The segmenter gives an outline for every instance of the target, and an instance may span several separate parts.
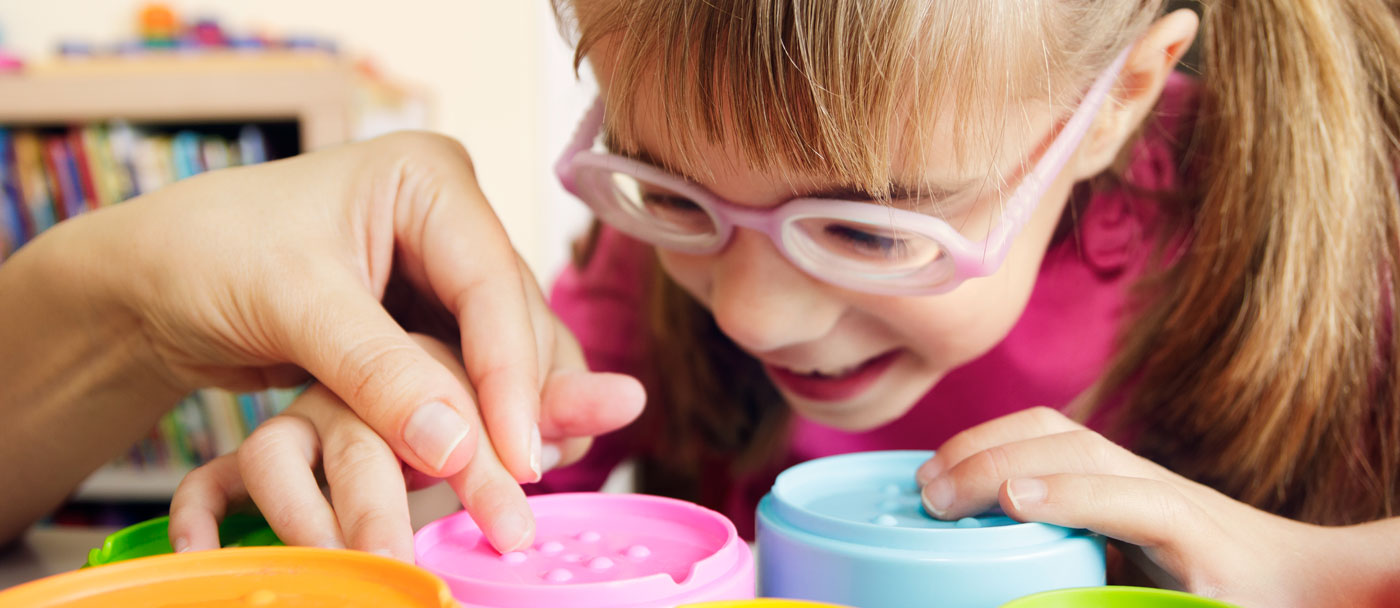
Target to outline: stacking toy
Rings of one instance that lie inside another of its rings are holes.
[[[757,525],[760,595],[821,601],[861,608],[988,608],[1039,591],[1071,587],[1102,586],[1105,582],[1105,543],[1101,535],[1040,523],[1020,523],[998,513],[952,521],[937,520],[924,513],[915,477],[916,468],[933,455],[928,451],[857,453],[818,459],[797,465],[779,475],[770,493],[759,502]]]
[[[21,585],[0,593],[0,608],[169,608],[197,606],[212,608],[245,608],[268,605],[283,608],[447,608],[456,605],[444,584],[427,571],[393,559],[355,551],[284,547],[256,547],[194,552],[156,556],[71,572]]]
[[[786,599],[760,598],[761,599],[711,602],[685,605],[678,608],[845,608],[831,604]]]
[[[1181,592],[1158,589],[1110,586],[1102,587],[1058,590],[1039,593],[1004,604],[1001,608],[1237,608],[1233,605]]]
[[[539,496],[528,499],[536,520],[535,544],[525,550],[500,554],[492,548],[470,516],[463,511],[428,524],[415,535],[415,550],[418,564],[441,577],[465,608],[667,608],[693,602],[754,598],[754,572],[751,552],[728,519],[710,510],[686,502],[653,496],[576,493]]]
[[[159,517],[124,528],[107,537],[102,546],[91,550],[85,567],[105,565],[137,558],[174,553],[168,534],[169,517]],[[219,525],[220,542],[222,547],[238,547],[271,546],[282,544],[262,517],[244,514],[229,514]]]

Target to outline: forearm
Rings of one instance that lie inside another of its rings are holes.
[[[62,500],[90,472],[137,440],[183,392],[159,365],[143,335],[139,319],[124,305],[119,294],[124,281],[133,275],[118,254],[100,244],[102,235],[80,218],[44,234],[0,267],[0,397],[0,494],[7,498],[0,510],[0,541],[11,538]]]

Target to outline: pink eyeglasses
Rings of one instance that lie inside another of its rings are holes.
[[[1049,184],[1053,182],[1082,139],[1126,59],[1126,50],[1101,74],[1041,158],[1005,202],[1003,217],[982,242],[972,242],[943,220],[925,214],[871,202],[812,198],[794,199],[770,208],[754,209],[726,201],[693,182],[637,160],[590,151],[601,130],[604,109],[601,99],[590,109],[555,168],[563,186],[587,204],[601,220],[627,234],[662,248],[698,255],[717,253],[728,244],[737,226],[765,233],[792,264],[818,279],[845,288],[878,294],[919,295],[946,293],[968,279],[992,275],[1000,267],[1014,239],[1028,221]]]

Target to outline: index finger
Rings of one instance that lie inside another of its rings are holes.
[[[524,280],[516,262],[516,253],[505,231],[477,185],[465,150],[444,137],[434,140],[439,153],[427,156],[423,165],[408,163],[402,165],[394,216],[395,237],[406,263],[416,264],[441,302],[456,316],[460,327],[463,364],[478,398],[478,404],[503,467],[518,481],[534,481],[540,474],[540,444],[538,426],[540,399],[539,349]]]

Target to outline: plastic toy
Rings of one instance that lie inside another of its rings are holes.
[[[1095,588],[1069,589],[1039,593],[1004,604],[1001,608],[1237,608],[1233,605],[1189,594],[1167,590],[1132,587],[1099,587]]]
[[[170,48],[175,45],[175,41],[179,34],[180,26],[178,18],[169,6],[162,4],[149,4],[142,8],[138,15],[138,29],[141,38],[147,47],[156,48]]]
[[[169,517],[160,517],[127,527],[107,537],[102,546],[91,550],[85,567],[104,565],[142,557],[174,553],[168,533]],[[262,517],[244,514],[231,514],[221,522],[219,530],[221,547],[233,547],[276,546],[283,545]]]
[[[831,604],[785,599],[762,598],[759,599],[711,602],[685,605],[677,608],[846,608]]]
[[[1019,523],[1003,515],[993,514],[951,522],[937,520],[924,513],[913,472],[933,452],[871,452],[818,459],[790,468],[778,477],[771,492],[759,503],[757,532],[760,566],[760,595],[814,600],[865,608],[985,608],[1040,591],[1071,587],[1101,586],[1105,583],[1104,538],[1084,531],[1037,523]]]
[[[196,606],[219,608],[274,606],[281,608],[343,607],[350,608],[445,608],[455,605],[446,586],[427,571],[390,558],[354,551],[283,547],[258,547],[163,555],[67,573],[24,584],[0,593],[0,608],[170,608]]]
[[[686,502],[653,496],[579,493],[538,496],[528,499],[537,521],[535,545],[523,551],[500,554],[491,548],[472,519],[464,511],[433,522],[414,535],[417,564],[441,577],[465,608],[534,608],[545,606],[564,608],[657,608],[715,600],[754,598],[754,576],[751,552],[738,535],[732,523],[718,513]]]

